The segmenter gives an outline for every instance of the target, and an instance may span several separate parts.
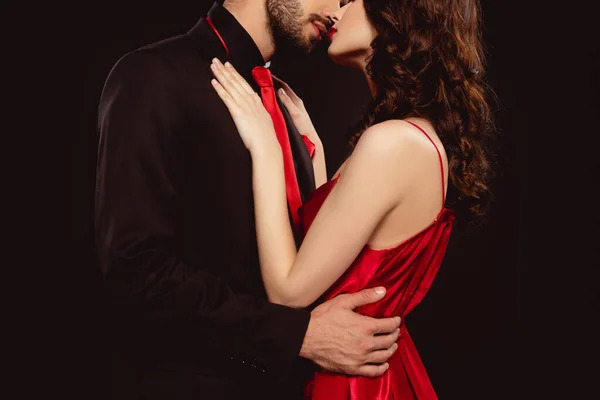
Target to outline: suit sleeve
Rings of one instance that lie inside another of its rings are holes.
[[[178,165],[178,139],[174,133],[183,119],[177,106],[179,92],[177,80],[170,64],[158,55],[148,51],[136,51],[119,60],[109,75],[100,99],[98,128],[100,137],[96,189],[96,236],[98,256],[113,308],[129,323],[123,335],[135,336],[134,341],[147,343],[164,357],[173,358],[194,356],[197,363],[219,363],[226,359],[228,363],[243,363],[254,369],[285,377],[298,355],[310,317],[309,311],[290,308],[270,303],[265,300],[234,293],[223,279],[210,273],[201,265],[191,265],[178,257],[177,213],[180,209],[180,193],[181,171]]]

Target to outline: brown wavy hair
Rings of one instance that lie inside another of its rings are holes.
[[[446,149],[449,161],[449,177],[457,192],[458,198],[471,212],[475,222],[486,213],[490,198],[489,182],[492,176],[491,155],[488,150],[488,139],[493,138],[494,128],[489,100],[495,98],[484,80],[484,57],[480,26],[481,8],[478,0],[364,0],[364,8],[378,35],[371,44],[374,51],[367,63],[367,71],[378,89],[368,108],[364,118],[353,132],[350,143],[352,149],[366,129],[376,123],[391,119],[402,119],[410,117],[425,118],[433,124]]]

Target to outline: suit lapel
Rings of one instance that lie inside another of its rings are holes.
[[[291,118],[287,110],[277,97],[278,103],[284,117],[290,140],[290,144],[293,156],[302,202],[304,203],[315,189],[315,181],[312,161],[305,144],[300,134],[293,123]],[[222,62],[229,61],[234,63],[218,37],[208,23],[205,18],[201,18],[193,28],[187,34],[191,37],[198,51],[201,58],[210,64],[213,58],[217,56]],[[251,75],[247,73],[241,73],[255,90],[259,90]],[[278,89],[279,84],[275,83]]]

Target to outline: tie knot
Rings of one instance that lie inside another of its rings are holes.
[[[257,83],[261,87],[274,87],[272,76],[270,70],[261,66],[253,68],[252,73],[253,77]]]

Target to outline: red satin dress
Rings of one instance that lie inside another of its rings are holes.
[[[375,317],[386,317],[399,316],[403,318],[420,303],[429,289],[440,267],[447,248],[451,231],[455,217],[452,211],[444,207],[445,194],[442,199],[442,209],[431,224],[405,241],[392,248],[381,250],[375,250],[365,246],[351,266],[326,293],[325,300],[333,298],[340,294],[357,292],[364,289],[383,285],[386,289],[386,297],[379,302],[361,307],[356,310],[360,314]],[[382,376],[371,378],[331,373],[323,370],[315,373],[306,386],[306,398],[314,400],[382,400],[386,399],[407,400],[433,400],[437,397],[411,337],[402,321],[401,328],[401,335],[398,340],[398,349],[389,360],[389,368]],[[339,179],[339,175],[314,191],[301,209],[301,221],[305,230],[308,231],[319,210]],[[444,186],[442,157],[436,145],[442,172],[442,193],[445,193]],[[423,129],[416,125],[412,124],[426,135],[435,147],[435,144]]]

